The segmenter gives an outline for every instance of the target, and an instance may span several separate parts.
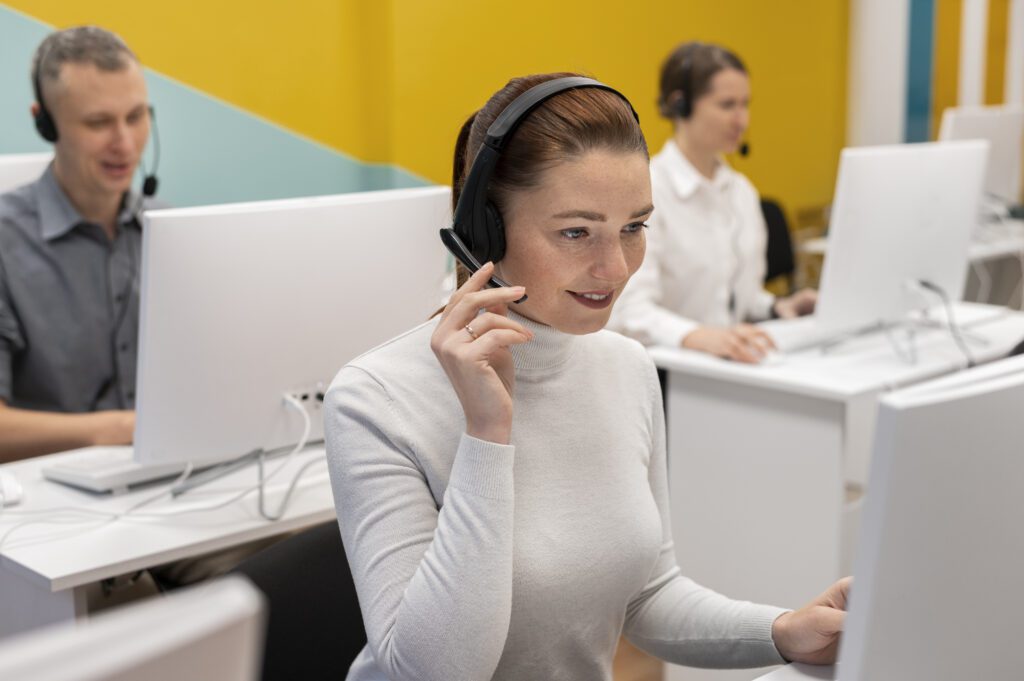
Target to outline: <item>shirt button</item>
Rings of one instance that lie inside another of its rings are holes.
[[[129,343],[125,342],[121,344],[119,348],[121,352],[127,352],[129,349]]]
[[[116,302],[120,303],[124,301],[124,294],[117,294],[115,298]]]
[[[134,399],[136,393],[132,390],[130,390],[126,392],[126,397],[129,399]]]

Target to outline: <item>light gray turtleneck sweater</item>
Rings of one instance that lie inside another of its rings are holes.
[[[584,336],[568,335],[511,314],[536,334],[530,343],[513,347],[516,375],[511,445],[497,445],[465,436],[463,408],[428,343],[437,320],[424,324],[354,360],[339,373],[328,392],[324,417],[329,465],[339,521],[369,639],[347,676],[356,681],[609,680],[615,647],[622,631],[638,647],[675,663],[712,667],[755,667],[783,662],[771,640],[771,624],[783,609],[731,600],[682,577],[676,564],[669,521],[663,414],[656,372],[641,345],[607,330]]]

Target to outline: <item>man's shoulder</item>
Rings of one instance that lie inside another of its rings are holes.
[[[35,199],[34,182],[0,194],[0,244],[8,239],[23,240],[26,235],[37,234],[39,221],[38,206]]]

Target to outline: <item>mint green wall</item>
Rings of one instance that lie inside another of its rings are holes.
[[[151,100],[157,111],[161,149],[159,198],[176,206],[183,206],[316,195],[426,185],[427,181],[392,165],[363,163],[252,115],[147,69],[146,74]],[[36,135],[28,111],[33,99],[28,74],[32,51],[52,28],[0,4],[0,108],[0,154],[42,151],[50,147]],[[147,167],[152,167],[152,143],[147,153]]]

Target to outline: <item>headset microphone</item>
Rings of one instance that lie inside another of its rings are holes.
[[[747,157],[750,152],[750,146],[748,142],[744,142],[739,145],[738,153],[743,157]]]

